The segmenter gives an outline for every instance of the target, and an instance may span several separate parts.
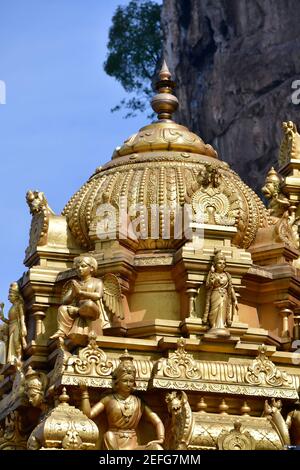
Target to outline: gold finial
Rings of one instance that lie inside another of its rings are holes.
[[[171,74],[169,70],[165,60],[163,60],[163,63],[161,69],[159,73],[159,79],[162,80],[170,80],[171,78]]]
[[[161,69],[159,73],[159,79],[156,85],[156,90],[159,92],[151,99],[151,105],[153,109],[158,115],[158,120],[168,120],[172,119],[172,115],[176,110],[178,106],[178,101],[176,97],[173,93],[175,86],[175,82],[171,80],[171,75],[166,63],[164,59]]]
[[[62,392],[62,393],[59,397],[59,401],[62,403],[68,403],[70,398],[67,393],[66,391],[66,387],[63,387]]]

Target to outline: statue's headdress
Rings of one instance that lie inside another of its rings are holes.
[[[213,260],[214,264],[218,262],[218,261],[222,259],[223,260],[226,262],[226,257],[222,252],[221,250],[216,250],[214,254],[214,256]]]
[[[122,354],[119,358],[120,362],[116,369],[114,370],[112,375],[113,381],[114,383],[120,379],[122,377],[128,375],[132,376],[135,381],[136,375],[136,368],[133,362],[133,357],[129,355],[127,350],[125,350],[124,354]]]
[[[273,166],[269,171],[266,177],[265,184],[268,183],[273,183],[277,185],[281,184],[280,183],[280,178],[278,174],[274,168]]]

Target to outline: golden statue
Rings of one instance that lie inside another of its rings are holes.
[[[58,330],[50,337],[51,339],[68,337],[73,327],[80,334],[87,334],[89,326],[91,322],[99,319],[101,328],[102,329],[110,326],[110,321],[106,312],[105,305],[111,314],[116,314],[119,319],[123,318],[121,302],[121,292],[118,280],[113,274],[107,274],[102,280],[92,276],[97,272],[98,265],[96,259],[91,256],[80,256],[74,259],[74,268],[76,268],[80,281],[74,280],[68,281],[63,290],[63,305],[58,308]]]
[[[207,294],[206,299],[205,312],[203,318],[203,323],[209,323],[211,328],[210,332],[219,335],[229,335],[229,332],[227,332],[226,327],[231,327],[234,309],[238,310],[238,304],[235,292],[232,286],[232,280],[230,274],[225,271],[226,265],[226,259],[221,251],[217,251],[214,256],[213,263],[208,275],[206,283]]]
[[[34,407],[38,408],[45,409],[45,404],[44,399],[45,391],[47,383],[47,376],[42,372],[38,372],[34,371],[30,365],[25,375],[25,388],[26,394],[28,398],[29,403]]]
[[[91,408],[87,389],[84,384],[81,385],[82,391],[82,410],[86,416],[93,419],[105,410],[108,424],[108,428],[103,437],[103,447],[107,450],[131,450],[136,449],[161,450],[164,439],[164,426],[158,415],[155,413],[136,396],[132,394],[135,385],[136,373],[136,369],[133,363],[133,358],[125,353],[120,359],[120,363],[113,373],[113,393],[108,395],[103,398]],[[157,439],[149,442],[145,445],[139,445],[136,432],[139,423],[143,415],[155,427],[156,431]]]
[[[271,216],[281,218],[289,209],[290,203],[286,196],[282,192],[280,188],[281,181],[279,176],[273,166],[268,173],[265,182],[264,186],[262,188],[262,192],[269,201],[269,211]]]
[[[26,335],[27,337],[27,330],[25,322],[24,306],[24,302],[17,283],[13,282],[10,286],[8,299],[12,304],[8,314],[8,319],[5,318],[3,312],[3,303],[0,312],[0,319],[8,325],[8,348],[6,362],[9,363],[15,363],[15,360],[21,360],[22,352],[27,346]]]
[[[6,364],[7,351],[8,335],[8,325],[5,321],[3,310],[4,310],[4,303],[0,303],[0,318],[3,322],[0,327],[0,364]]]
[[[294,404],[295,409],[293,411],[289,412],[286,419],[286,423],[288,428],[291,441],[291,444],[294,445],[300,446],[300,400],[298,399]]]

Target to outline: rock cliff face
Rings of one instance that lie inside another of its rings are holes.
[[[290,120],[300,123],[300,105],[292,104],[292,82],[300,79],[300,0],[164,0],[162,17],[162,21],[165,38],[165,57],[178,86],[176,90],[180,103],[177,119],[214,146],[219,153],[221,158],[229,163],[249,185],[258,191],[269,167],[277,161],[278,148],[281,137],[281,121]]]

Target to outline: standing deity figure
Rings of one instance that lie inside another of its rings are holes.
[[[112,274],[105,276],[106,282],[93,276],[97,271],[98,265],[96,259],[91,256],[80,256],[74,259],[74,267],[80,280],[72,280],[67,282],[63,290],[63,297],[62,301],[63,305],[59,307],[57,320],[58,324],[58,330],[49,338],[64,338],[70,335],[72,329],[81,334],[88,334],[88,329],[91,322],[99,319],[101,329],[109,327],[110,323],[104,304],[108,305],[110,313],[115,314],[122,319],[121,296],[120,287],[117,278]]]
[[[0,303],[0,318],[3,322],[0,326],[0,364],[4,365],[5,363],[6,365],[7,352],[8,332],[8,325],[5,321],[4,314],[3,309],[4,311],[4,303]]]
[[[22,352],[27,346],[26,338],[27,332],[25,321],[25,314],[24,301],[20,292],[18,284],[15,282],[10,285],[8,298],[12,305],[8,314],[8,319],[5,318],[3,312],[3,303],[0,310],[0,319],[8,325],[8,348],[6,362],[9,363],[15,363],[15,360],[21,360]]]
[[[81,385],[82,393],[82,402],[81,409],[88,417],[93,419],[105,410],[108,424],[108,430],[104,433],[103,440],[103,448],[106,450],[131,450],[136,449],[161,450],[165,435],[164,426],[158,415],[151,410],[141,399],[132,393],[135,386],[136,374],[136,369],[133,363],[133,358],[126,353],[120,357],[120,363],[113,373],[113,393],[108,395],[103,398],[91,408],[89,398],[88,390],[84,384]],[[145,445],[139,445],[136,431],[139,423],[143,415],[155,428],[157,439],[149,442]]]
[[[238,304],[235,292],[232,283],[232,279],[229,273],[225,271],[226,265],[226,259],[221,251],[217,251],[214,256],[212,265],[207,278],[206,285],[207,292],[206,297],[205,312],[203,318],[203,323],[209,323],[211,328],[210,332],[222,336],[229,336],[229,333],[226,327],[231,327],[234,309],[238,310]]]

